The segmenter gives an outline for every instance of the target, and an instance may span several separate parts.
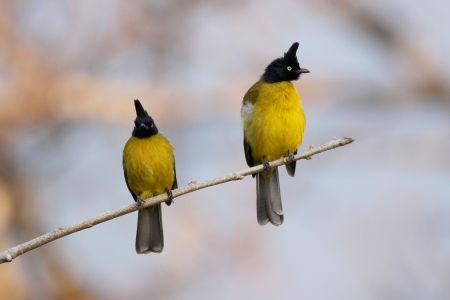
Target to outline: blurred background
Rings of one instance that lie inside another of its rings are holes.
[[[123,146],[131,133],[134,117],[133,99],[139,98],[176,149],[178,185],[216,177],[245,168],[239,111],[242,97],[270,61],[284,53],[295,40],[300,42],[299,59],[302,66],[312,70],[295,83],[301,94],[308,121],[302,150],[328,142],[333,137],[349,136],[357,140],[352,144],[299,162],[295,179],[280,172],[285,221],[281,227],[259,226],[256,221],[255,181],[251,178],[206,189],[176,199],[173,206],[163,208],[165,248],[162,254],[137,256],[134,249],[136,214],[128,215],[54,242],[0,266],[0,299],[406,299],[450,299],[450,53],[448,1],[361,1],[351,0],[293,1],[248,0],[244,1],[163,0],[143,1],[60,1],[0,0],[0,244],[1,250],[61,226],[66,226],[133,202],[123,179],[121,160]]]

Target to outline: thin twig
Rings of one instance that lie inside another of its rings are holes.
[[[62,227],[42,235],[31,240],[8,249],[0,253],[0,263],[10,262],[17,257],[27,252],[42,246],[53,241],[82,230],[87,229],[96,225],[116,218],[143,208],[158,204],[168,200],[167,194],[162,194],[157,196],[146,199],[144,204],[141,207],[136,204],[132,204],[125,207],[110,211],[71,226],[66,227]],[[260,172],[264,169],[263,164],[249,168],[221,177],[200,182],[192,182],[185,186],[173,190],[172,194],[174,198],[197,190],[231,181],[243,179],[246,176]],[[334,139],[328,143],[318,147],[311,147],[305,152],[295,155],[295,160],[310,159],[313,155],[352,143],[354,139],[348,138],[342,138],[340,139]],[[287,157],[269,162],[271,167],[277,167],[285,164],[289,162]]]

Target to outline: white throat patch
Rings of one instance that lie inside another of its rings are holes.
[[[246,123],[252,116],[253,111],[254,107],[255,106],[251,103],[247,103],[243,105],[241,109],[241,117],[243,122]]]

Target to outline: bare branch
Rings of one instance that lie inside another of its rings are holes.
[[[166,193],[146,199],[144,204],[141,206],[134,204],[121,208],[107,212],[74,225],[66,227],[62,227],[47,233],[21,244],[10,248],[0,253],[0,263],[10,262],[17,257],[27,252],[42,246],[53,241],[82,230],[87,229],[101,223],[111,220],[140,209],[164,202],[169,199]],[[179,196],[212,186],[217,185],[236,180],[240,180],[249,175],[261,172],[264,168],[262,164],[254,167],[235,172],[225,176],[200,182],[192,182],[185,186],[173,190],[172,193],[174,198]],[[295,160],[310,159],[313,155],[352,143],[354,139],[348,138],[342,138],[340,139],[334,139],[328,143],[318,147],[311,147],[305,152],[295,155]],[[288,158],[284,157],[269,163],[271,167],[277,167],[288,163]]]

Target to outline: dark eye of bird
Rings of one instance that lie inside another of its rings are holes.
[[[290,71],[292,71],[292,67],[291,66],[287,66],[287,70]]]

